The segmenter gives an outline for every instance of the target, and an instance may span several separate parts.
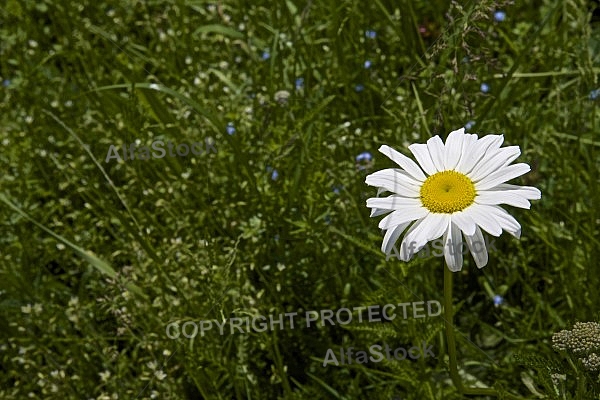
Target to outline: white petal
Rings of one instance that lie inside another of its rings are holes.
[[[462,153],[462,149],[463,143],[465,137],[464,132],[464,128],[451,132],[448,136],[446,140],[445,147],[445,161],[444,165],[446,170],[454,170],[460,159]]]
[[[410,175],[415,179],[422,182],[426,179],[426,177],[421,169],[414,161],[395,150],[390,147],[386,145],[382,145],[379,149],[380,152],[385,155],[401,167]]]
[[[406,222],[408,223],[401,224],[393,228],[387,230],[382,243],[381,249],[386,255],[390,255],[390,254],[393,249],[395,243],[402,233],[410,224],[410,222]]]
[[[478,182],[475,183],[475,187],[477,191],[480,191],[490,189],[502,183],[520,176],[530,171],[530,166],[524,163],[520,163],[501,168],[501,169],[487,176]]]
[[[461,238],[462,240],[461,230],[454,224],[450,222],[448,227],[448,231],[444,235],[444,258],[449,269],[453,272],[461,271],[463,263],[462,248]]]
[[[442,214],[430,213],[426,218],[428,219],[427,223],[429,224],[427,234],[427,240],[429,241],[437,239],[443,235],[447,230],[451,220],[451,216],[448,214]]]
[[[371,210],[370,217],[374,217],[386,214],[394,210],[382,209],[374,208]]]
[[[425,240],[417,249],[416,245],[416,243],[413,239],[410,243],[407,240],[408,235],[413,235],[416,230],[418,234],[422,229],[423,222],[425,218],[422,218],[414,223],[408,230],[405,235],[400,247],[400,259],[403,261],[409,261],[412,257],[415,254],[422,248],[427,241]]]
[[[505,204],[521,208],[530,209],[530,203],[525,196],[520,195],[518,191],[479,191],[475,200],[476,204],[491,205]]]
[[[488,158],[487,154],[482,161],[471,171],[469,175],[470,179],[476,182],[505,166],[509,164],[521,154],[519,146],[510,146],[498,150]]]
[[[521,152],[519,146],[509,146],[507,147],[502,149],[502,150],[509,149],[515,147],[519,150],[517,151],[516,151],[512,154],[508,155],[503,166],[507,166],[513,162],[517,158],[521,155]]]
[[[382,208],[390,210],[398,210],[402,209],[406,207],[416,207],[421,205],[421,201],[419,199],[403,197],[394,195],[383,198],[369,198],[367,201],[367,207],[372,208]]]
[[[420,194],[420,183],[411,178],[407,173],[399,169],[385,169],[373,173],[367,176],[365,181],[368,185],[373,186],[380,187],[388,191],[407,197],[417,198]]]
[[[541,191],[535,187],[527,186],[523,186],[508,184],[501,184],[489,190],[489,192],[504,191],[509,191],[512,193],[517,194],[529,200],[537,200],[541,199]]]
[[[472,169],[483,159],[488,150],[492,149],[492,152],[499,148],[503,142],[503,135],[486,135],[475,143],[472,150],[466,156],[464,163],[461,163],[461,168],[460,172],[465,174],[469,174]]]
[[[493,150],[498,149],[502,146],[504,139],[503,135],[487,135],[478,140],[478,143],[481,142],[483,147],[481,148],[485,148],[487,152],[488,151],[495,151]],[[487,142],[489,139],[490,145],[488,146]]]
[[[438,171],[434,164],[427,144],[410,144],[409,149],[415,157],[422,169],[429,175],[433,175]]]
[[[452,222],[456,224],[461,231],[468,235],[472,235],[475,233],[476,225],[475,221],[469,212],[469,208],[465,209],[465,210],[451,214]]]
[[[493,214],[503,229],[516,238],[519,239],[521,234],[521,226],[516,219],[505,210],[498,206],[488,206],[491,207],[487,210],[492,214]]]
[[[463,145],[461,151],[461,156],[459,161],[455,169],[456,171],[465,173],[470,171],[464,171],[464,166],[468,161],[472,154],[476,149],[476,144],[478,139],[477,135],[473,134],[465,134],[463,141]]]
[[[428,140],[427,144],[432,160],[437,171],[445,171],[445,147],[440,137],[436,135]]]
[[[430,212],[422,206],[418,206],[420,207],[408,208],[401,210],[395,211],[381,220],[377,226],[381,229],[388,229],[395,226],[408,222],[414,221],[421,218],[423,218]]]
[[[477,225],[490,234],[497,237],[502,233],[502,229],[499,223],[494,216],[490,215],[487,211],[487,206],[475,204],[469,207],[469,212],[475,221]]]
[[[478,226],[474,235],[470,236],[465,235],[465,239],[478,268],[482,268],[487,265],[488,259],[488,255],[486,247],[485,240],[481,231]]]
[[[500,228],[508,232],[517,238],[519,238],[521,233],[521,226],[510,214],[500,207],[496,205],[480,205],[476,208],[487,216],[492,219],[497,223]],[[483,229],[486,230],[486,228],[482,226]]]
[[[424,218],[420,220],[407,231],[400,248],[401,257],[404,261],[408,261],[417,252],[429,241],[439,238],[447,229],[450,216],[445,214],[436,214],[430,213]]]

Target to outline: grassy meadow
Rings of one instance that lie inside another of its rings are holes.
[[[600,323],[600,155],[600,5],[593,1],[301,0],[257,1],[153,0],[122,1],[5,0],[0,17],[0,399],[393,399],[600,399],[600,331],[591,324],[577,331],[575,323]],[[463,394],[450,377],[443,315],[400,318],[373,323],[363,307],[444,300],[444,259],[430,255],[404,262],[381,253],[383,235],[365,202],[378,191],[365,183],[366,175],[395,165],[377,149],[385,143],[412,158],[407,146],[461,128],[480,135],[504,134],[504,144],[522,148],[518,161],[530,164],[532,171],[511,183],[539,187],[543,197],[528,210],[505,207],[522,225],[521,240],[501,234],[487,266],[478,270],[471,256],[452,278],[459,374],[468,386],[494,388],[499,396]],[[425,342],[433,346],[434,357],[323,366],[328,350],[367,349],[373,345],[410,348]],[[350,324],[317,322],[306,327],[306,311],[336,310],[353,309]],[[212,329],[192,334],[194,327],[261,317],[271,323],[269,329]],[[178,156],[177,146],[196,142],[203,151]],[[297,312],[295,327],[268,319]],[[164,144],[165,157],[144,154],[144,150]]]

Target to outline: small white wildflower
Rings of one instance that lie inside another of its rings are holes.
[[[280,90],[274,94],[274,97],[275,101],[281,105],[285,105],[287,103],[290,96],[290,94],[288,91],[284,90]]]
[[[98,373],[101,379],[103,382],[107,382],[109,379],[111,375],[110,371],[107,370],[103,372]]]

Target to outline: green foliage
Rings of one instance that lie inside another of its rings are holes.
[[[600,348],[600,324],[593,322],[582,323],[578,321],[571,330],[563,330],[552,335],[553,350],[560,352],[550,357],[536,355],[532,353],[514,356],[517,362],[535,372],[536,379],[544,388],[549,397],[553,399],[575,399],[579,400],[596,398],[600,397],[600,365],[598,355]]]
[[[168,324],[356,307],[443,299],[442,259],[389,260],[379,251],[382,236],[364,203],[376,193],[364,183],[365,175],[392,164],[376,150],[385,143],[406,153],[405,146],[474,122],[470,132],[504,134],[506,143],[522,147],[521,159],[533,168],[519,183],[540,187],[543,197],[528,211],[510,209],[524,227],[521,241],[502,235],[487,267],[479,271],[470,259],[455,279],[456,324],[461,376],[468,380],[527,396],[557,396],[553,373],[543,362],[516,363],[513,354],[534,354],[550,361],[556,357],[547,335],[565,328],[570,320],[597,320],[599,228],[599,107],[592,91],[598,89],[600,30],[592,2],[581,0],[518,2],[484,0],[475,2],[387,0],[210,2],[198,0],[107,2],[103,1],[8,0],[0,12],[0,229],[0,399],[98,399],[297,399],[312,398],[461,399],[449,379],[441,317],[279,329],[221,335],[215,327],[204,336],[168,338]],[[322,367],[325,351],[350,345],[362,349],[374,344],[411,345],[425,341],[434,345],[437,358]],[[211,141],[218,153],[144,160],[104,161],[110,147],[136,143],[148,146],[159,140],[176,144]],[[354,158],[364,150],[374,155],[370,164],[358,164]],[[496,10],[506,11],[506,21],[494,20]],[[504,305],[494,306],[493,295],[503,295]],[[568,377],[564,393],[576,393]]]

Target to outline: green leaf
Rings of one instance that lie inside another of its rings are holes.
[[[197,102],[182,94],[172,89],[160,84],[145,82],[141,83],[135,83],[134,85],[136,89],[141,89],[154,90],[165,93],[189,105],[195,111],[206,118],[216,133],[220,133],[223,130],[218,127],[223,127],[224,125],[213,113],[208,111]],[[105,90],[122,89],[127,89],[131,88],[131,84],[118,84],[114,85],[111,85],[95,88],[90,91],[97,92]]]
[[[218,24],[213,24],[209,25],[205,25],[200,27],[193,32],[192,36],[195,36],[199,34],[208,33],[212,33],[230,37],[236,39],[243,39],[244,35],[240,32],[228,27]]]
[[[106,262],[97,257],[90,252],[80,247],[36,221],[25,212],[8,200],[8,198],[2,193],[0,193],[0,201],[2,202],[22,216],[47,233],[62,243],[66,246],[71,248],[75,253],[85,260],[96,269],[100,272],[112,278],[116,277],[116,271]],[[132,284],[127,284],[126,287],[131,291],[143,297],[147,296],[142,292],[140,288]]]

